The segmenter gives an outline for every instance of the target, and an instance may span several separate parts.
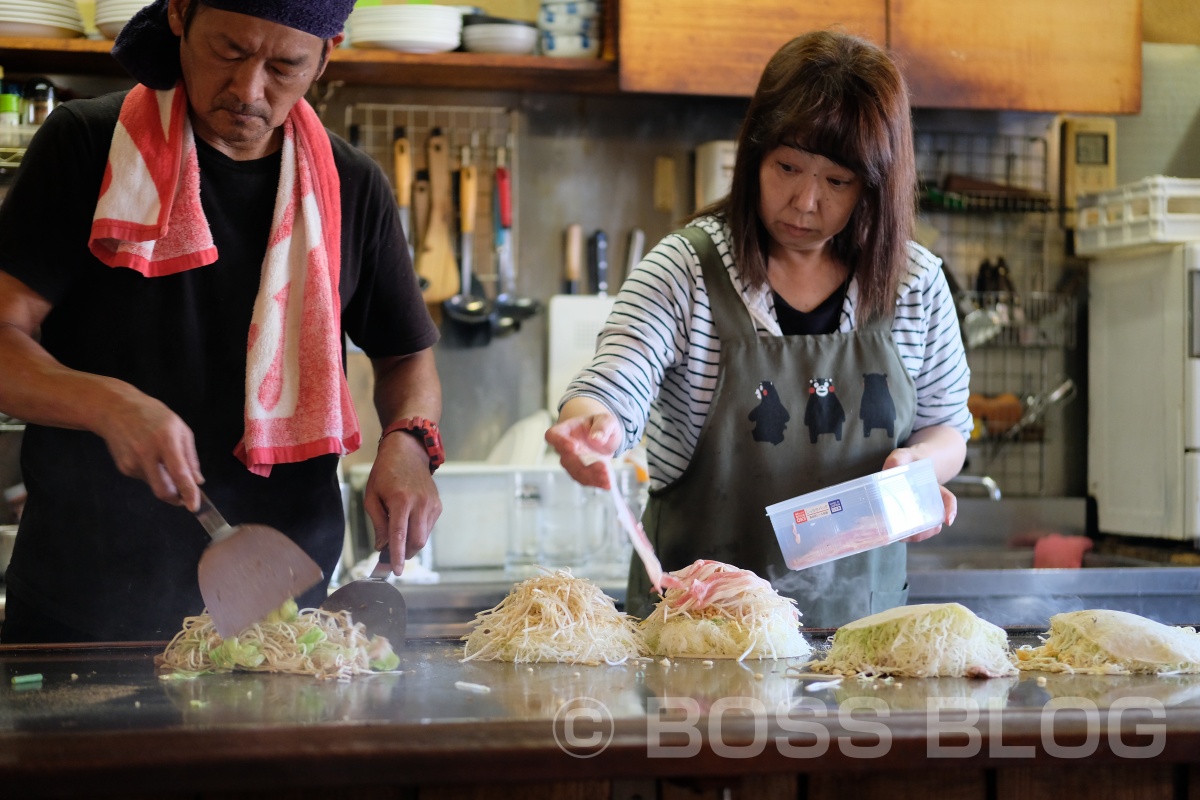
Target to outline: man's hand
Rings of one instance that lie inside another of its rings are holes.
[[[121,474],[145,481],[158,499],[196,511],[199,507],[200,497],[199,485],[203,483],[193,432],[182,419],[161,402],[130,388],[120,403],[105,411],[96,431],[104,440]]]
[[[435,484],[429,471],[429,457],[423,445],[414,435],[398,430],[382,440],[365,488],[364,507],[374,526],[376,550],[381,550],[385,544],[390,544],[393,574],[402,574],[405,560],[412,557],[424,547],[442,510],[442,506]]]

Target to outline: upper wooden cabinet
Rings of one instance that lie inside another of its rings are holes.
[[[1141,105],[1141,0],[1005,0],[1001,2],[979,2],[975,0],[890,0],[889,45],[909,81],[914,106],[966,109],[1010,109],[1047,112],[1138,113]]]
[[[620,0],[618,17],[619,77],[622,91],[725,96],[752,96],[762,70],[771,55],[783,44],[802,32],[839,25],[843,30],[860,35],[881,44],[886,41],[886,0],[742,0]]]
[[[852,0],[832,1],[759,0],[737,3],[702,0],[621,0],[619,6],[619,82],[624,91],[732,96],[751,96],[763,67],[780,45],[803,31],[835,26],[888,45],[905,71],[916,107],[1096,113],[1135,113],[1141,109],[1141,0]]]

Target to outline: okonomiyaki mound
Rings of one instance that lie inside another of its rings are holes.
[[[640,626],[651,654],[672,657],[726,658],[774,658],[807,657],[812,648],[800,633],[799,615],[793,599],[780,596],[770,583],[751,572],[716,561],[699,560],[688,567],[670,574],[675,578],[653,611]]]
[[[1200,672],[1200,636],[1194,628],[1169,626],[1131,613],[1108,610],[1085,610],[1054,615],[1050,619],[1050,630],[1041,647],[1020,647],[1016,652],[1016,666],[1022,670],[1101,674],[1175,674]]]
[[[844,675],[853,674],[913,677],[969,677],[990,678],[1014,675],[1017,671],[1010,660],[1007,635],[1002,629],[978,617],[966,607],[956,603],[901,606],[854,621],[836,629],[827,658],[811,665],[813,671]]]

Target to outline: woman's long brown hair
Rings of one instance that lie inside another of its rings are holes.
[[[846,226],[833,240],[834,254],[859,278],[858,324],[893,314],[898,282],[907,262],[907,244],[912,235],[916,204],[916,175],[907,87],[897,67],[882,49],[866,40],[834,31],[817,31],[792,39],[773,56],[763,72],[740,130],[730,194],[694,215],[724,214],[732,232],[731,249],[743,279],[756,287],[766,282],[768,234],[759,217],[760,197],[759,172],[764,156],[783,144],[821,155],[855,172],[864,183],[863,195]]]

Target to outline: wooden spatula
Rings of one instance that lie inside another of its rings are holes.
[[[314,585],[323,577],[322,569],[296,543],[279,531],[265,525],[249,524],[230,526],[202,491],[201,504],[196,516],[213,539],[199,561],[198,577],[201,593],[215,627],[222,638],[231,638]]]
[[[416,272],[430,284],[422,291],[425,302],[432,305],[440,304],[457,293],[460,285],[451,236],[450,224],[453,207],[451,194],[448,143],[446,137],[436,128],[428,141],[427,151],[430,191],[430,215],[416,255]]]

